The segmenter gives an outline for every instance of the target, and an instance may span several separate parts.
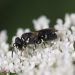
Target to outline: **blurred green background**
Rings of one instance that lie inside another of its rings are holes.
[[[51,19],[51,25],[54,25],[56,23],[56,19],[58,18],[62,18],[63,19],[66,13],[74,13],[75,11],[75,0],[0,0],[0,31],[4,29],[6,29],[8,32],[9,39],[11,40],[11,38],[14,34],[15,35],[17,28],[21,27],[24,28],[28,28],[28,27],[32,29],[33,29],[32,19],[33,21],[33,19],[37,19],[38,17],[42,15],[46,15],[47,17]]]

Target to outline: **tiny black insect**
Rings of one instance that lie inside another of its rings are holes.
[[[12,45],[20,50],[22,50],[23,46],[23,41],[18,37],[15,38],[15,43]]]
[[[51,40],[49,41],[56,39],[57,38],[57,34],[54,32],[58,31],[54,29],[41,29],[43,30],[39,30],[38,33],[38,39],[41,39],[41,41],[48,41]]]
[[[38,39],[38,32],[28,32],[30,33],[26,33],[22,34],[21,39],[22,39],[24,43],[28,45],[29,44],[37,44],[41,41]]]
[[[54,29],[43,29],[38,31],[26,33],[22,34],[21,39],[22,40],[24,45],[35,44],[33,45],[42,43],[43,40],[44,42],[47,41],[51,40],[49,41],[56,39],[57,38],[57,34],[54,32],[58,31]]]
[[[13,45],[15,47],[19,49],[20,50],[22,50],[23,47],[27,47],[27,45],[32,44],[34,44],[36,47],[36,44],[39,44],[43,42],[41,41],[46,42],[44,41],[49,41],[53,40],[57,38],[57,34],[54,32],[58,31],[54,29],[44,29],[37,31],[33,32],[25,33],[22,34],[21,39],[18,37],[16,37],[15,42]]]

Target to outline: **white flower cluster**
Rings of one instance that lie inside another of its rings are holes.
[[[25,55],[20,55],[20,51],[18,49],[14,48],[17,53],[14,52],[12,57],[11,53],[13,52],[9,51],[9,46],[6,42],[7,38],[6,31],[1,31],[0,34],[0,72],[5,72],[10,73],[8,72],[17,73],[19,75],[75,75],[75,15],[74,13],[70,15],[68,14],[65,15],[65,22],[62,21],[62,19],[57,19],[56,24],[54,27],[57,31],[58,30],[56,34],[57,34],[58,38],[57,39],[52,41],[48,41],[48,44],[46,44],[46,48],[43,44],[37,45],[37,46],[35,50],[32,49],[34,48],[29,48],[27,47],[24,52],[23,54]],[[33,20],[35,30],[46,29],[44,28],[49,28],[49,21],[45,16],[41,16],[38,20]],[[15,34],[17,35],[12,38],[12,43],[14,43],[14,40],[16,36],[21,37],[21,34],[25,33],[23,32],[28,32],[31,30],[27,29],[26,30],[22,29],[18,29],[17,33]]]

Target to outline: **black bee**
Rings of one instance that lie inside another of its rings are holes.
[[[57,37],[56,32],[55,34],[56,30],[54,29],[43,29],[38,31],[26,33],[22,34],[21,39],[22,40],[24,45],[27,44],[27,45],[32,44],[38,44],[42,43],[43,40],[44,42],[47,41],[56,39]]]
[[[22,40],[18,37],[15,38],[15,43],[12,45],[20,50],[22,50],[24,42],[23,44],[23,40]]]
[[[28,32],[30,33],[26,33],[22,34],[21,39],[22,41],[23,39],[23,44],[26,45],[24,44],[30,45],[31,44],[32,45],[33,43],[36,49],[36,44],[42,43],[41,42],[40,38],[39,40],[38,37],[38,32]]]
[[[25,33],[22,34],[21,39],[18,37],[16,37],[15,42],[13,45],[15,48],[15,46],[20,50],[22,50],[23,47],[26,47],[30,44],[34,44],[36,47],[36,44],[38,44],[42,43],[42,41],[44,42],[47,41],[51,40],[49,41],[56,39],[57,37],[56,33],[54,33],[58,30],[52,29],[44,29],[37,31],[33,32]]]
[[[43,30],[39,30],[38,33],[38,39],[40,39],[42,43],[42,41],[49,41],[53,40],[57,38],[57,34],[54,32],[58,31],[54,29],[41,29]]]

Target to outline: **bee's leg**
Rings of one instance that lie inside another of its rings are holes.
[[[9,50],[10,52],[11,50],[11,55],[13,58],[13,55],[14,47],[11,47],[10,45]]]
[[[8,49],[11,51],[11,55],[13,58],[13,52],[14,50],[13,49]]]
[[[11,52],[12,58],[15,51],[15,54],[17,54],[17,51],[14,50],[14,47]]]

